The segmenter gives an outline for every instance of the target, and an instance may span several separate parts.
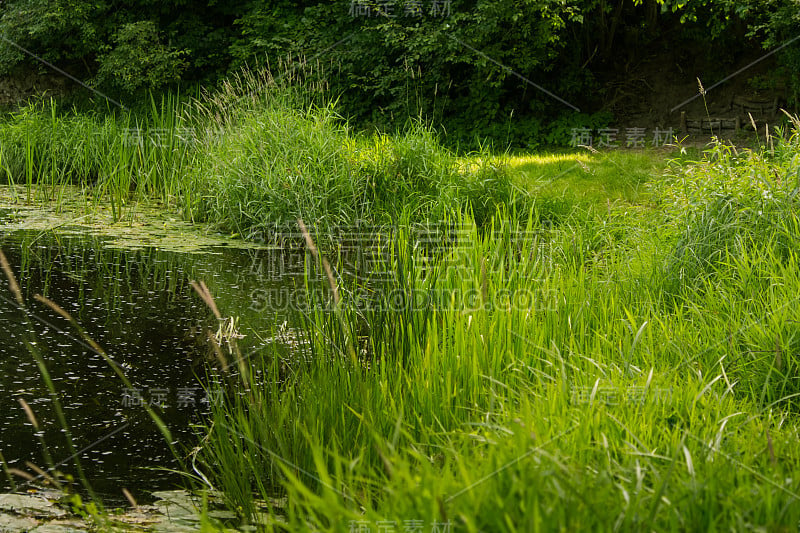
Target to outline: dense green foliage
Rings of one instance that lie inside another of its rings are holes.
[[[329,284],[323,266],[310,254],[304,325],[295,342],[305,356],[265,353],[250,360],[257,370],[237,386],[220,380],[227,401],[217,407],[200,454],[205,475],[243,517],[289,531],[351,531],[419,520],[427,528],[447,522],[462,531],[647,530],[789,530],[800,520],[798,501],[798,355],[797,314],[800,145],[797,136],[774,142],[774,150],[737,153],[722,145],[712,146],[700,161],[677,163],[665,178],[650,184],[655,208],[635,210],[628,204],[577,210],[554,228],[500,211],[490,232],[476,232],[469,219],[458,219],[458,241],[433,260],[417,247],[409,225],[404,223],[384,258],[394,276],[384,294],[357,302],[358,280],[337,279],[339,299],[309,287]],[[269,510],[288,525],[267,520],[259,503],[279,491],[289,496],[285,508]]]
[[[754,152],[714,143],[697,161],[677,160],[664,175],[640,175],[644,163],[620,162],[606,155],[606,173],[580,173],[594,155],[561,154],[538,180],[517,183],[508,159],[480,150],[463,157],[444,147],[426,120],[447,125],[452,140],[467,142],[475,134],[525,143],[557,142],[573,124],[601,125],[608,115],[588,112],[596,102],[597,70],[675,42],[670,33],[681,29],[687,54],[702,44],[719,70],[753,42],[775,48],[797,29],[797,2],[669,1],[452,2],[448,16],[397,11],[394,17],[355,17],[346,3],[237,2],[203,5],[190,2],[86,3],[17,0],[0,5],[2,34],[113,94],[140,98],[136,111],[113,108],[83,114],[48,99],[21,106],[0,120],[0,176],[29,201],[57,199],[68,187],[80,187],[90,202],[110,201],[116,222],[149,199],[247,238],[277,240],[305,220],[314,233],[300,294],[307,295],[293,328],[261,333],[283,336],[296,350],[240,357],[232,334],[214,345],[220,361],[235,361],[232,373],[209,369],[211,384],[223,397],[200,434],[187,477],[221,492],[238,520],[293,531],[343,531],[420,521],[425,529],[442,522],[464,531],[789,529],[800,522],[797,323],[800,150],[797,119],[792,134],[777,130]],[[372,271],[347,273],[330,229],[362,225],[381,228],[380,269],[389,279],[371,280]],[[247,71],[194,98],[143,97],[145,91],[187,81],[210,81],[253,61],[268,61],[277,79]],[[15,47],[3,47],[0,64],[6,72],[34,65]],[[583,109],[579,112],[528,84],[494,61],[532,80],[550,79],[548,89]],[[434,227],[440,246],[420,246],[412,231]],[[799,55],[787,46],[780,56],[788,80]],[[265,510],[262,502],[286,495],[285,506]],[[381,126],[392,133],[356,131],[353,124]],[[37,358],[34,332],[27,342]]]
[[[288,531],[346,531],[419,521],[430,531],[434,522],[464,531],[787,529],[800,521],[797,398],[800,394],[797,323],[800,148],[797,118],[793,134],[775,130],[755,152],[714,143],[697,161],[677,160],[664,175],[642,176],[640,155],[563,154],[539,158],[553,166],[516,192],[513,172],[534,164],[534,157],[496,158],[485,151],[460,158],[440,145],[431,130],[415,124],[392,135],[357,133],[328,105],[267,78],[246,75],[201,98],[152,100],[146,113],[76,114],[47,101],[25,107],[0,122],[2,174],[31,199],[52,199],[71,186],[81,187],[92,201],[110,200],[118,220],[142,200],[162,200],[189,216],[256,239],[298,229],[297,217],[307,221],[317,245],[308,255],[294,326],[263,333],[293,347],[241,357],[234,335],[218,333],[215,351],[229,372],[209,368],[211,385],[222,394],[188,459],[187,479],[221,491],[237,520]],[[347,273],[331,228],[364,223],[383,228],[370,270]],[[437,243],[420,245],[414,229],[433,228]],[[219,300],[215,319],[238,315],[239,309]],[[286,495],[285,505],[264,508],[263,501]],[[606,165],[589,177],[590,163],[599,160]],[[374,281],[375,271],[391,275]]]
[[[166,96],[143,113],[85,114],[63,111],[52,101],[39,102],[16,111],[0,124],[0,175],[4,181],[26,186],[28,201],[56,199],[65,186],[80,186],[97,201],[109,198],[117,221],[140,200],[156,200],[179,207],[185,217],[195,221],[208,221],[225,231],[272,242],[283,232],[294,231],[297,218],[304,218],[325,229],[358,222],[377,225],[393,223],[402,212],[412,208],[415,219],[436,221],[458,212],[470,212],[479,220],[488,220],[499,205],[524,204],[524,194],[515,202],[508,169],[485,151],[466,165],[452,152],[442,147],[433,131],[415,122],[394,136],[353,132],[331,106],[317,107],[288,88],[280,88],[268,79],[249,75],[225,84],[222,90],[187,103]]]
[[[332,93],[340,98],[340,111],[358,124],[394,128],[415,116],[446,127],[450,144],[467,144],[487,135],[500,144],[511,142],[531,146],[560,137],[553,120],[578,111],[597,113],[609,95],[602,80],[609,72],[621,79],[630,77],[627,67],[650,55],[669,51],[676,63],[718,79],[743,55],[775,47],[796,36],[800,28],[798,0],[751,1],[717,0],[687,1],[669,0],[568,0],[504,1],[442,0],[374,2],[370,0],[341,0],[311,3],[234,1],[230,2],[168,1],[86,2],[30,0],[10,0],[0,5],[0,35],[115,97],[133,101],[144,90],[176,83],[214,82],[245,65],[310,62],[321,66]],[[764,82],[774,87],[782,84],[790,103],[797,103],[799,45],[790,45],[778,54],[782,71]],[[0,46],[0,72],[46,67],[7,42]]]

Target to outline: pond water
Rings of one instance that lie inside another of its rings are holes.
[[[192,279],[205,281],[224,316],[238,316],[239,344],[247,354],[274,353],[276,327],[291,320],[289,308],[270,306],[265,294],[290,294],[306,258],[304,251],[210,247],[197,254],[143,247],[134,250],[116,248],[101,237],[34,231],[17,231],[3,235],[0,213],[0,245],[19,280],[34,326],[32,332],[8,287],[4,276],[0,276],[0,449],[8,466],[35,474],[26,462],[48,469],[45,448],[60,471],[75,475],[74,465],[54,413],[51,396],[26,342],[33,342],[43,356],[63,406],[82,464],[95,491],[110,499],[120,499],[123,486],[145,502],[150,491],[174,487],[179,478],[158,468],[176,466],[168,447],[140,403],[147,402],[160,412],[179,445],[190,448],[197,442],[194,425],[201,421],[214,397],[204,389],[210,351],[204,332],[217,329],[216,320],[189,284]],[[32,297],[41,293],[67,310],[99,345],[123,368],[134,388],[126,388],[109,365],[87,345],[69,322]],[[42,428],[37,433],[18,400],[23,398],[33,410]],[[0,476],[0,492],[11,488],[4,476]]]
[[[53,400],[29,345],[40,354],[55,386],[81,463],[93,489],[107,501],[123,503],[122,488],[128,489],[143,504],[153,491],[175,488],[182,478],[165,470],[179,465],[142,404],[151,405],[166,423],[183,457],[199,442],[200,426],[216,398],[207,392],[208,377],[218,363],[206,337],[222,326],[191,286],[193,279],[206,283],[223,318],[233,319],[240,338],[237,342],[248,363],[277,356],[289,363],[304,355],[301,328],[295,329],[310,308],[330,310],[333,300],[324,270],[306,249],[301,234],[286,235],[285,247],[256,246],[200,231],[180,221],[155,217],[144,224],[118,223],[101,218],[88,224],[86,216],[15,206],[0,210],[0,245],[18,279],[29,311],[27,320],[0,272],[0,465],[37,475],[34,466],[48,470],[53,463],[58,471],[78,477],[62,427],[58,424]],[[383,306],[386,301],[401,305],[407,294],[385,293],[385,265],[375,258],[386,256],[385,239],[372,230],[346,229],[332,237],[335,251],[330,257],[337,278],[343,281],[337,294],[354,305]],[[71,314],[88,334],[121,367],[133,386],[128,388],[67,319],[33,297],[41,293]],[[449,229],[419,227],[413,239],[434,251],[443,243],[450,247]],[[27,402],[40,424],[38,431],[30,421],[20,400]],[[26,486],[22,479],[14,476],[19,489],[42,485],[42,478]],[[0,469],[0,492],[13,488]],[[261,375],[262,380],[281,378]]]

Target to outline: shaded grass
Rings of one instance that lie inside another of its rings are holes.
[[[145,120],[127,113],[118,116],[93,113],[80,114],[60,109],[54,101],[39,101],[8,115],[0,126],[0,139],[2,143],[2,176],[11,184],[25,185],[25,201],[58,199],[65,184],[79,185],[91,190],[96,196],[110,200],[116,218],[120,219],[125,205],[135,198],[151,198],[169,202],[178,191],[177,183],[189,160],[188,145],[176,137],[183,129],[178,112],[178,101],[165,95],[159,102],[151,101],[150,112]]]

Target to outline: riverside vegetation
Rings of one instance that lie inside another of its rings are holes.
[[[798,415],[800,340],[798,332],[800,147],[797,119],[749,151],[715,142],[696,157],[680,156],[652,172],[649,157],[597,154],[552,156],[569,166],[545,173],[536,187],[517,169],[531,161],[483,152],[461,157],[440,147],[431,131],[417,124],[395,136],[355,134],[337,117],[333,106],[311,104],[269,82],[252,77],[195,100],[152,102],[147,123],[128,116],[70,115],[44,103],[14,113],[0,124],[3,174],[16,185],[20,201],[44,201],[73,186],[84,188],[88,203],[109,201],[120,220],[136,201],[157,201],[195,221],[212,220],[228,232],[276,242],[287,232],[303,234],[299,244],[308,247],[304,306],[297,307],[297,352],[241,357],[234,334],[215,336],[219,368],[208,369],[208,384],[221,394],[184,464],[187,482],[198,490],[214,488],[239,520],[228,525],[269,530],[376,531],[414,527],[425,531],[664,530],[793,530],[800,521],[800,456]],[[372,266],[391,275],[376,284],[368,272],[344,278],[332,231],[364,223],[383,229],[387,244]],[[435,226],[441,245],[422,247],[414,235],[418,222]],[[596,190],[585,198],[569,195],[561,180],[593,180]],[[236,309],[220,309],[208,289],[197,283],[196,290],[218,318]],[[224,527],[208,518],[207,530]],[[280,508],[264,504],[285,497]],[[129,142],[133,130],[144,142]]]
[[[338,98],[340,112],[358,126],[368,125],[393,130],[409,116],[424,115],[446,126],[448,142],[464,146],[484,137],[526,148],[569,142],[571,127],[603,128],[646,101],[656,109],[691,91],[695,71],[718,81],[766,53],[772,58],[742,78],[742,90],[797,105],[800,98],[800,49],[790,45],[800,29],[800,14],[796,0],[637,0],[622,2],[575,0],[560,2],[509,2],[502,0],[336,1],[292,3],[233,0],[226,2],[125,0],[122,4],[47,3],[34,0],[7,0],[0,11],[0,32],[6,40],[0,52],[0,76],[37,72],[40,57],[122,103],[134,101],[145,91],[214,84],[246,65],[275,65],[282,59],[294,63],[304,58],[326,66],[325,83]],[[79,103],[90,93],[56,85],[55,92]],[[545,81],[546,93],[520,83],[519,74],[530,80]],[[656,86],[671,86],[680,92],[665,92]]]

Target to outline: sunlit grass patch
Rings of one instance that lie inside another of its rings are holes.
[[[604,204],[608,202],[621,201],[636,203],[645,201],[647,196],[642,185],[660,174],[666,166],[667,158],[663,152],[652,151],[616,150],[593,153],[585,151],[569,153],[555,153],[512,155],[506,156],[505,160],[511,170],[515,183],[535,196],[542,198],[561,198],[583,204]]]
[[[474,294],[471,304],[454,297],[428,300],[431,305],[409,306],[406,300],[358,309],[346,301],[334,312],[312,311],[302,329],[311,354],[286,372],[277,353],[255,361],[263,375],[284,376],[286,381],[265,386],[245,385],[257,398],[234,398],[219,409],[202,457],[213,478],[245,515],[275,490],[288,495],[291,530],[347,531],[353,527],[417,520],[427,524],[446,522],[466,531],[515,531],[573,529],[706,530],[715,519],[705,509],[725,510],[726,523],[793,524],[800,516],[794,506],[798,457],[796,411],[796,339],[789,317],[800,286],[794,255],[784,267],[771,249],[758,256],[729,256],[706,287],[680,286],[682,306],[664,309],[662,286],[627,266],[640,231],[658,231],[656,219],[584,214],[568,218],[539,242],[540,225],[514,226],[501,214],[493,231],[484,235],[467,229],[468,248],[452,250],[447,268],[442,261],[421,265],[421,258],[401,242],[389,268],[401,293],[441,295]],[[657,264],[671,249],[647,250],[649,265]],[[524,304],[507,304],[501,294],[528,294]],[[353,361],[347,354],[363,342],[365,360]],[[766,290],[772,276],[783,281]],[[741,284],[748,274],[759,283]]]

